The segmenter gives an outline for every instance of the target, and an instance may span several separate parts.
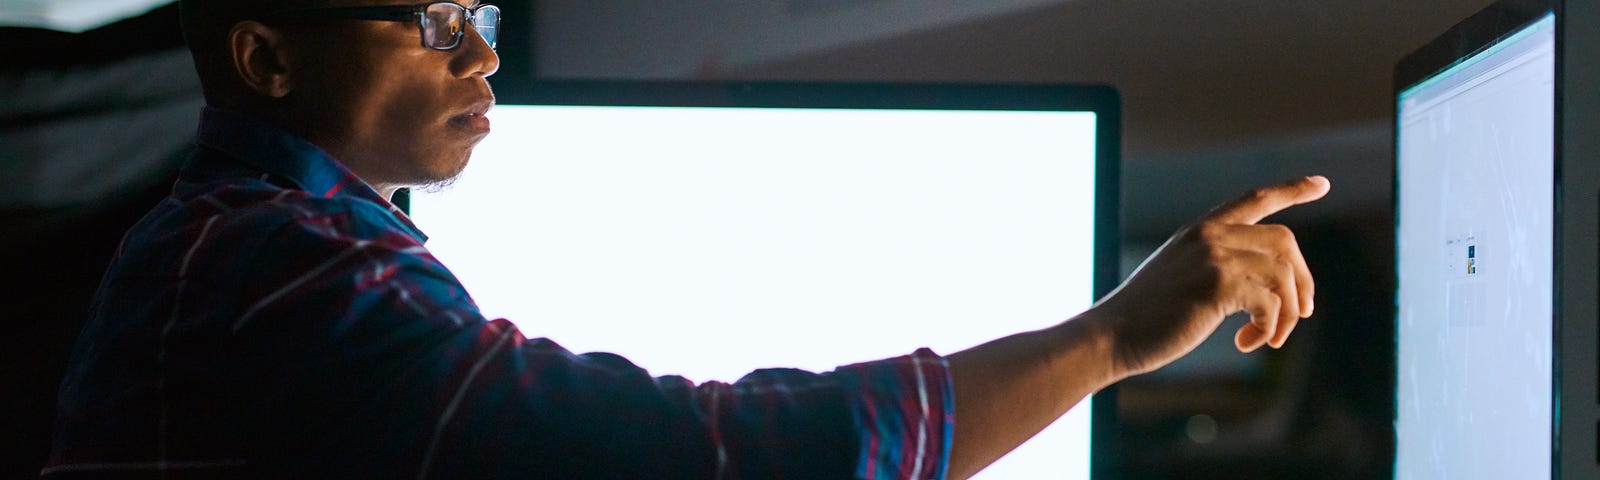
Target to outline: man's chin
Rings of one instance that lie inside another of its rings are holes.
[[[420,184],[413,189],[426,193],[439,193],[447,191],[451,189],[460,177],[459,171],[457,174],[444,179]]]
[[[440,171],[428,172],[424,178],[412,183],[417,186],[413,189],[428,193],[436,193],[445,191],[450,189],[461,176],[466,168],[470,158],[470,154],[453,165],[449,165]]]

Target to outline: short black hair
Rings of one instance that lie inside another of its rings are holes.
[[[208,100],[215,102],[215,96],[225,88],[223,82],[227,82],[234,73],[229,51],[227,47],[227,35],[234,25],[246,20],[259,19],[277,11],[323,6],[337,2],[333,0],[179,0],[180,24],[185,41],[190,50]]]
[[[233,25],[239,22],[263,17],[272,12],[295,8],[305,8],[311,2],[303,0],[179,0],[180,25],[186,41],[192,48],[209,49],[219,44]]]

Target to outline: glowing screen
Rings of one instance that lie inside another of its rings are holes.
[[[509,318],[529,337],[547,337],[576,352],[605,351],[623,355],[655,375],[680,374],[696,381],[733,381],[759,367],[793,367],[825,372],[839,365],[903,355],[925,345],[944,355],[996,338],[1061,322],[1092,304],[1096,114],[1087,112],[524,106],[499,106],[490,115],[496,131],[480,145],[460,181],[442,192],[413,194],[412,218],[430,236],[429,249],[458,275],[488,318]],[[980,478],[1088,479],[1090,418],[1087,400],[1037,438],[986,470]]]
[[[1400,94],[1398,178],[1398,399],[1396,475],[1400,479],[1461,478],[1465,479],[1550,478],[1552,431],[1552,321],[1554,162],[1554,18],[1549,16]]]

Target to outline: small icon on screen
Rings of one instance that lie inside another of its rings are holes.
[[[1467,266],[1466,270],[1468,275],[1476,275],[1476,266],[1475,245],[1469,245],[1467,249]]]

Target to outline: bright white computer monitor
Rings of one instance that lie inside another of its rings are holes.
[[[733,381],[757,367],[795,367],[821,372],[845,364],[902,355],[925,346],[945,355],[998,337],[1055,324],[1086,308],[1115,281],[1115,200],[1118,104],[1114,91],[1104,87],[773,84],[662,84],[575,82],[534,86],[537,97],[498,107],[490,114],[495,130],[477,149],[460,181],[441,192],[413,192],[410,213],[431,239],[427,247],[459,277],[487,316],[509,318],[528,336],[550,338],[577,352],[606,351],[623,355],[656,375],[677,374],[698,381]],[[984,472],[980,478],[1087,479],[1090,466],[1090,402],[1086,401],[1056,424]]]
[[[1555,17],[1548,14],[1399,95],[1397,235],[1399,285],[1397,443],[1396,472],[1399,479],[1448,478],[1549,478],[1553,409],[1553,309]]]
[[[1552,0],[1504,0],[1469,18],[1402,61],[1396,69],[1397,414],[1395,472],[1398,479],[1445,478],[1600,478],[1596,442],[1600,398],[1596,396],[1595,262],[1598,172],[1596,164],[1596,55],[1600,53],[1600,34],[1590,27],[1600,15],[1595,3]]]

